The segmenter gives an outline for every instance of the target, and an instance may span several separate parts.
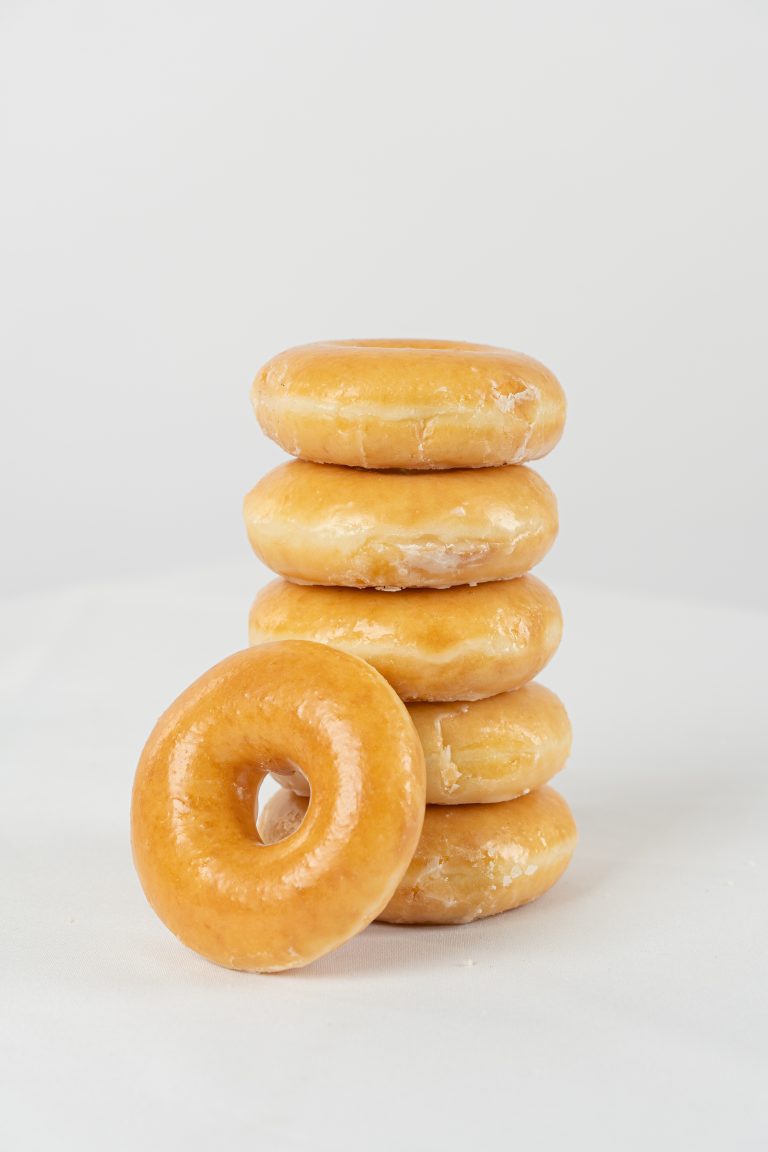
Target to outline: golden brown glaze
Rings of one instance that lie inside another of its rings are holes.
[[[554,653],[560,641],[562,624],[559,606],[551,591],[532,575],[513,580],[439,590],[422,589],[393,592],[323,587],[304,587],[282,580],[273,581],[258,594],[251,609],[249,627],[251,644],[290,638],[314,640],[357,655],[377,667],[404,700],[472,700],[516,689],[537,675]]]
[[[564,872],[572,856],[577,840],[576,825],[566,802],[553,788],[545,787],[518,799],[492,804],[427,807],[421,838],[411,863],[388,905],[377,919],[394,924],[462,924],[503,912],[534,900],[548,890]],[[308,805],[307,798],[283,788],[269,800],[259,820],[260,832],[266,841],[279,841],[301,830]]]
[[[409,710],[424,748],[427,774],[427,803],[432,804],[464,804],[506,801],[535,790],[563,768],[571,751],[571,726],[564,706],[555,694],[540,684],[531,683],[515,691],[472,702],[436,703],[411,703]]]
[[[132,809],[132,842],[135,863],[148,900],[164,923],[189,947],[223,966],[252,971],[274,971],[303,965],[341,944],[374,919],[390,898],[416,848],[423,820],[425,793],[423,753],[407,711],[385,680],[369,665],[333,649],[303,642],[287,642],[246,650],[224,660],[187,689],[159,720],[142,754],[135,779]],[[312,809],[298,834],[282,844],[263,845],[255,827],[255,802],[264,774],[281,766],[300,766],[312,788]]]
[[[557,534],[557,505],[551,489],[533,470],[521,466],[429,472],[385,472],[293,461],[274,469],[245,497],[244,515],[250,541],[257,555],[278,574],[299,583],[365,588],[442,587],[515,578],[532,569],[549,550]]]
[[[522,354],[485,345],[446,341],[412,340],[348,340],[323,342],[290,349],[271,359],[257,375],[252,391],[253,404],[262,430],[289,453],[306,460],[367,468],[433,469],[498,466],[540,458],[553,448],[561,436],[565,419],[565,399],[557,378],[540,363]]]

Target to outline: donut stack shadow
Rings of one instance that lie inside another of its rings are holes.
[[[280,466],[261,480],[244,500],[245,523],[254,551],[279,577],[259,593],[250,612],[250,643],[293,638],[318,641],[362,657],[379,670],[406,704],[424,748],[428,801],[421,839],[408,869],[379,920],[403,924],[461,924],[519,906],[545,893],[565,871],[576,843],[576,828],[567,803],[547,782],[567,763],[572,734],[566,710],[555,694],[534,680],[560,644],[562,621],[556,597],[530,571],[546,554],[557,536],[557,507],[552,490],[525,462],[545,455],[559,440],[566,414],[561,386],[547,368],[525,356],[485,346],[425,341],[357,341],[312,345],[282,353],[263,368],[252,388],[255,411],[264,431],[297,459]],[[259,832],[265,843],[279,840],[299,827],[309,803],[303,774],[288,764],[278,773],[282,787],[259,814]]]

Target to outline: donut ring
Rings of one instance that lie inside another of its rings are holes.
[[[532,575],[513,580],[450,588],[446,590],[414,589],[390,593],[376,590],[301,586],[282,580],[271,581],[257,596],[250,611],[249,630],[251,644],[284,639],[311,639],[357,655],[379,669],[403,700],[473,700],[518,688],[538,674],[557,649],[563,627],[559,606],[552,592]]]
[[[268,473],[245,498],[244,515],[251,545],[262,561],[280,575],[299,583],[366,588],[398,589],[405,587],[447,588],[454,585],[509,579],[525,574],[545,556],[557,534],[557,505],[550,487],[534,472],[522,466],[415,473],[369,471],[293,460]]]
[[[132,801],[132,841],[135,864],[148,900],[161,919],[185,944],[221,966],[250,971],[277,971],[306,964],[342,943],[369,923],[386,905],[413,855],[422,826],[425,799],[423,753],[408,713],[384,679],[365,663],[324,646],[291,641],[236,653],[213,668],[182,694],[159,721],[147,743],[137,769]],[[302,765],[313,791],[311,811],[298,834],[285,844],[263,845],[256,830],[254,810],[260,784],[271,767]]]
[[[503,912],[534,900],[551,888],[564,872],[572,856],[577,838],[576,826],[566,801],[553,788],[545,787],[519,799],[492,804],[427,807],[422,835],[410,866],[385,909],[377,916],[380,921],[396,924],[462,924]],[[267,842],[279,841],[299,830],[308,807],[308,799],[283,788],[269,800],[259,820],[260,833]]]
[[[252,389],[252,401],[262,430],[290,454],[312,461],[370,468],[434,469],[494,466],[541,458],[553,448],[561,436],[565,419],[565,398],[557,378],[540,363],[522,354],[486,345],[446,341],[378,339],[321,342],[291,349],[274,357],[258,373]]]

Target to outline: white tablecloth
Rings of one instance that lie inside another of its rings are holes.
[[[247,976],[216,968],[182,947],[151,913],[132,869],[128,838],[129,796],[135,760],[157,714],[205,667],[243,644],[253,569],[243,568],[5,601],[0,610],[2,649],[2,1057],[0,1125],[6,1149],[214,1149],[227,1148],[377,1150],[589,1147],[594,1150],[766,1148],[766,768],[768,616],[698,604],[653,601],[576,588],[560,589],[568,629],[561,652],[543,677],[568,704],[577,734],[572,762],[558,782],[577,814],[582,839],[572,867],[557,887],[537,904],[483,923],[452,929],[400,929],[378,925],[310,968],[276,977]]]

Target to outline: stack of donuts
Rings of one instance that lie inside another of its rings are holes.
[[[395,923],[463,923],[526,903],[545,892],[567,868],[577,835],[566,801],[546,783],[565,765],[572,736],[566,711],[554,693],[533,681],[559,646],[562,623],[557,599],[530,571],[547,553],[557,534],[556,498],[540,476],[524,464],[548,454],[562,434],[566,407],[560,384],[542,364],[516,353],[488,346],[449,342],[374,340],[319,343],[290,350],[269,361],[256,378],[252,400],[263,431],[296,458],[268,474],[246,497],[243,514],[256,555],[280,577],[259,593],[250,613],[250,644],[284,640],[316,641],[365,660],[382,674],[406,704],[422,745],[426,766],[426,815],[414,857],[379,919]],[[300,827],[307,809],[309,787],[297,765],[282,761],[273,771],[282,786],[259,815],[259,833],[265,843],[276,843]]]

